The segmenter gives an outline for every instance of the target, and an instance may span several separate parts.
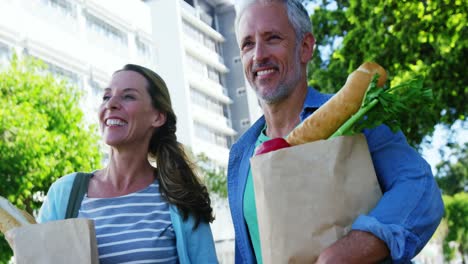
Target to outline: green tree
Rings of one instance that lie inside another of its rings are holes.
[[[443,242],[444,252],[444,256],[446,260],[450,260],[454,258],[457,250],[462,256],[468,255],[468,194],[465,192],[455,194],[454,196],[448,196],[444,195],[443,199],[445,204],[445,218],[448,224],[448,232],[446,237]],[[452,247],[450,244],[451,242],[455,242],[456,247]],[[463,259],[463,263],[465,263]]]
[[[96,129],[85,124],[82,111],[79,107],[80,94],[76,88],[67,84],[64,80],[59,81],[46,71],[44,64],[31,58],[19,59],[14,55],[10,65],[0,71],[0,194],[8,199],[19,208],[24,209],[31,213],[36,212],[42,202],[42,198],[51,184],[61,176],[74,171],[90,171],[99,165],[101,158],[97,143],[98,139]],[[0,238],[0,263],[6,263],[12,254],[10,249],[5,240]]]
[[[457,251],[463,256],[468,254],[468,195],[466,191],[468,190],[468,142],[461,146],[451,143],[450,153],[447,156],[444,161],[437,165],[437,181],[444,194],[445,212],[444,220],[447,224],[448,232],[443,241],[444,253],[445,260],[450,260],[454,258]],[[456,248],[450,245],[455,241]]]
[[[365,1],[351,0],[323,1],[304,0],[305,3],[314,2],[318,4],[311,17],[318,48],[309,66],[309,84],[322,91],[333,92],[338,90],[345,82],[347,75],[365,61],[376,61],[388,70],[392,86],[417,75],[425,77],[425,86],[433,88],[435,105],[422,107],[431,107],[431,115],[422,116],[402,117],[402,127],[410,143],[415,146],[421,143],[424,136],[431,135],[437,123],[449,126],[457,120],[466,120],[468,85],[468,77],[465,60],[468,56],[468,6],[464,0],[403,1],[397,0]]]
[[[454,195],[457,193],[464,192],[468,191],[468,142],[461,146],[457,144],[453,144],[451,147],[451,152],[449,156],[443,161],[437,165],[437,181],[444,194],[449,195]]]
[[[225,169],[219,166],[214,166],[208,157],[203,153],[201,153],[196,156],[196,162],[203,178],[205,184],[210,192],[215,194],[222,198],[227,198],[227,178]]]

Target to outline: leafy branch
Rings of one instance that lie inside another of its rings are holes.
[[[393,131],[397,131],[401,129],[400,121],[402,116],[410,117],[416,115],[424,115],[426,111],[429,111],[428,105],[432,104],[433,93],[430,88],[424,87],[423,82],[423,78],[419,76],[395,86],[388,88],[389,87],[379,88],[377,85],[378,75],[375,75],[371,81],[360,109],[334,133],[331,137],[361,133],[363,129],[374,128],[382,124],[388,125]]]

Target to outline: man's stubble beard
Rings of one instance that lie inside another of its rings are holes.
[[[275,104],[284,100],[288,98],[291,93],[295,90],[300,81],[301,75],[301,66],[299,58],[299,50],[296,46],[295,57],[294,61],[295,61],[292,78],[284,80],[278,84],[276,88],[269,91],[265,94],[260,93],[259,89],[252,83],[251,84],[255,91],[260,101],[266,104]]]

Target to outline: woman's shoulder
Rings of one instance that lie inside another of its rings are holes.
[[[74,172],[63,176],[58,179],[51,185],[51,189],[55,189],[70,188],[72,185],[77,174],[78,173]]]
[[[65,212],[68,200],[69,195],[76,175],[76,173],[71,173],[57,179],[50,187],[48,191],[44,201],[39,212],[38,219],[37,219],[39,223],[47,222],[49,221],[63,219]]]

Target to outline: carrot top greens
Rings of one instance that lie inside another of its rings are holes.
[[[432,90],[423,86],[423,81],[422,77],[418,77],[389,88],[388,86],[381,88],[377,87],[378,75],[375,75],[371,81],[360,109],[337,130],[331,137],[346,135],[351,135],[361,133],[363,129],[373,128],[383,124],[389,126],[394,132],[400,129],[400,121],[401,116],[409,116],[421,113],[427,105],[432,103]]]

